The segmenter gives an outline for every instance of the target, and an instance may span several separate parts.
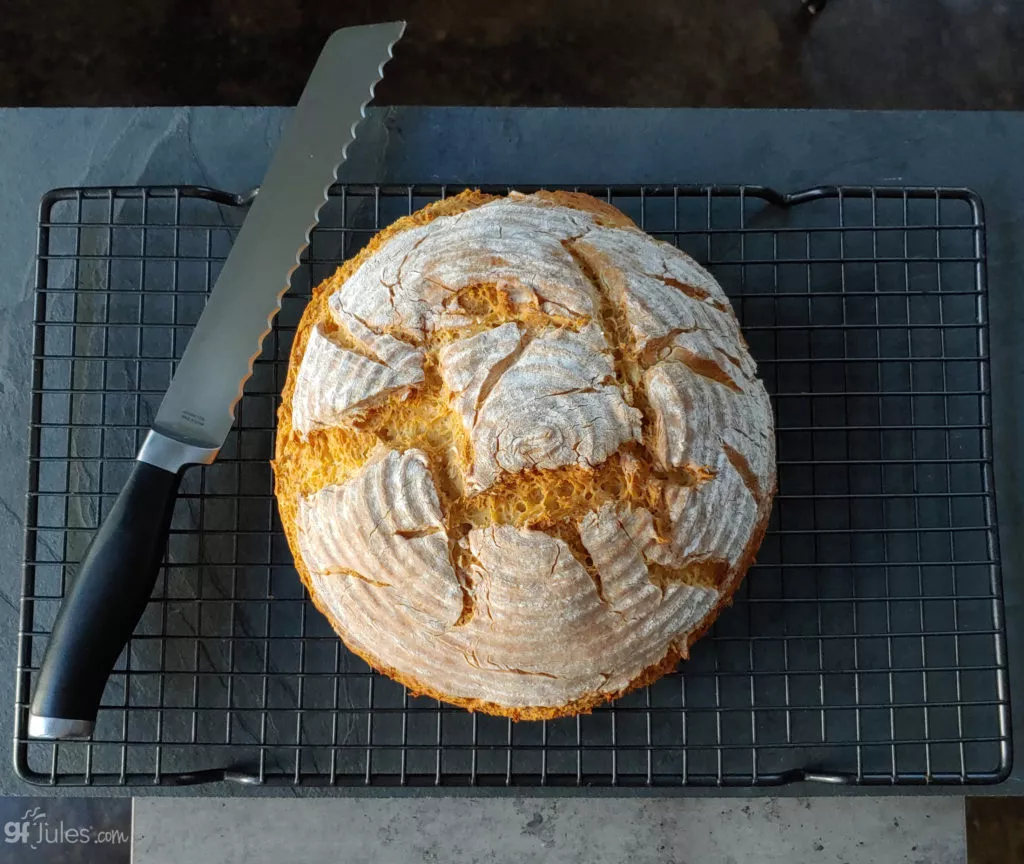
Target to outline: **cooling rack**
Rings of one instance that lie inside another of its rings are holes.
[[[92,742],[58,744],[27,739],[27,703],[55,612],[96,525],[112,504],[244,215],[247,198],[198,187],[60,189],[43,198],[40,219],[24,572],[13,754],[19,775],[34,783],[65,785],[187,784],[208,781],[319,786],[759,786],[803,780],[852,784],[962,784],[998,782],[1010,771],[1011,741],[991,455],[983,209],[974,193],[960,189],[822,187],[788,195],[763,187],[598,187],[584,190],[608,199],[656,236],[676,244],[710,267],[732,299],[776,410],[780,488],[768,536],[735,602],[677,672],[586,717],[516,724],[413,697],[347,652],[303,594],[275,513],[270,467],[275,411],[291,339],[310,289],[387,223],[460,188],[431,185],[393,186],[336,185],[238,410],[238,421],[215,465],[189,471],[176,509],[168,554],[153,600],[108,686]]]

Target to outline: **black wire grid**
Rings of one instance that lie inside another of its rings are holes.
[[[768,536],[738,596],[679,672],[586,717],[517,724],[413,697],[347,652],[303,594],[275,513],[270,466],[275,412],[291,338],[311,288],[385,224],[457,189],[440,186],[336,186],[238,409],[237,422],[216,464],[188,472],[155,596],[107,688],[92,742],[60,744],[27,740],[27,706],[46,639],[69,578],[122,483],[244,214],[245,199],[197,187],[57,190],[42,201],[32,391],[31,446],[14,751],[18,774],[31,782],[53,784],[178,784],[213,780],[294,785],[666,786],[769,785],[799,780],[860,784],[991,783],[1005,778],[1012,762],[991,456],[983,214],[980,201],[969,190],[823,187],[788,196],[760,187],[604,187],[586,190],[612,201],[646,229],[706,262],[732,298],[776,409],[780,486]]]

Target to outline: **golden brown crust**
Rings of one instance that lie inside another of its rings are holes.
[[[614,693],[598,693],[554,707],[513,708],[493,702],[455,697],[437,690],[429,685],[406,676],[346,642],[346,646],[376,671],[391,678],[408,689],[411,695],[431,698],[470,711],[477,711],[518,721],[550,720],[581,714],[588,714],[601,705],[649,685],[675,670],[681,660],[687,659],[690,647],[711,628],[723,610],[732,604],[734,594],[754,559],[763,539],[770,516],[770,507],[748,545],[731,585],[723,591],[720,601],[705,618],[699,628],[688,635],[685,646],[672,647],[661,661],[646,668],[625,687]],[[314,605],[331,623],[339,637],[345,642],[343,633],[327,607],[316,594],[310,592]],[[308,592],[310,584],[309,574],[300,556],[296,555],[296,566]],[[286,523],[285,528],[291,549],[297,548],[293,535],[294,523]]]
[[[475,191],[466,191],[455,197],[437,202],[395,222],[376,235],[362,251],[316,288],[296,330],[278,418],[275,470],[275,490],[283,527],[301,579],[316,607],[345,642],[344,628],[327,605],[312,589],[311,575],[299,551],[297,528],[298,474],[287,465],[288,444],[294,440],[291,409],[298,371],[311,331],[316,324],[329,318],[326,301],[369,258],[384,244],[399,233],[443,216],[454,215],[480,206],[498,197]],[[413,694],[433,698],[470,711],[479,711],[516,720],[544,720],[590,712],[596,707],[649,684],[675,669],[680,660],[688,656],[689,647],[711,627],[724,607],[730,604],[762,541],[770,516],[772,495],[765,495],[760,502],[760,520],[731,576],[729,583],[720,586],[721,597],[696,630],[688,634],[685,644],[673,645],[660,661],[647,667],[624,687],[614,693],[600,692],[558,706],[517,708],[482,700],[454,697],[406,675],[346,642],[347,647],[375,669],[402,684]],[[580,193],[558,191],[537,193],[538,197],[559,205],[595,213],[602,225],[636,228],[631,220],[611,205]]]
[[[610,204],[584,193],[559,190],[554,191],[542,190],[534,194],[534,197],[549,201],[554,204],[595,214],[597,223],[610,227],[636,228],[635,223],[619,210]]]

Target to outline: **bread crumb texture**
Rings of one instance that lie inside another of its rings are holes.
[[[611,205],[579,193],[553,192],[496,197],[469,190],[394,222],[315,290],[295,335],[280,411],[274,468],[279,511],[298,569],[313,600],[351,650],[410,690],[474,710],[521,719],[545,719],[587,711],[671,671],[735,593],[763,538],[776,485],[773,420],[769,401],[725,293],[711,275],[677,248],[649,237]]]

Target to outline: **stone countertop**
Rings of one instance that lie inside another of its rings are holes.
[[[394,108],[372,111],[343,171],[343,179],[362,181],[540,184],[555,183],[756,183],[788,191],[825,184],[969,185],[983,197],[987,211],[995,452],[1012,692],[1024,665],[1020,572],[1024,536],[1005,529],[1022,523],[1020,434],[1024,353],[1016,351],[1024,265],[1019,237],[1024,171],[1015,155],[1024,136],[1024,114],[678,109],[547,109]],[[240,192],[258,184],[289,111],[277,108],[183,108],[171,109],[0,109],[0,511],[0,653],[11,671],[0,678],[0,732],[10,741],[23,521],[35,236],[39,198],[48,188],[67,186],[194,183]],[[7,759],[0,764],[0,792],[28,793]],[[1018,769],[999,792],[1020,792],[1022,771]],[[1024,712],[1017,705],[1014,739],[1023,742]]]
[[[680,862],[783,864],[962,864],[966,859],[962,800],[951,798],[801,798],[734,800],[716,798],[631,800],[524,798],[496,799],[469,798],[450,801],[395,799],[273,800],[143,799],[135,800],[132,861],[136,864],[172,864],[192,860],[242,864],[267,864],[300,859],[307,864],[384,860],[393,864],[511,862],[518,864],[622,864],[666,864]]]

